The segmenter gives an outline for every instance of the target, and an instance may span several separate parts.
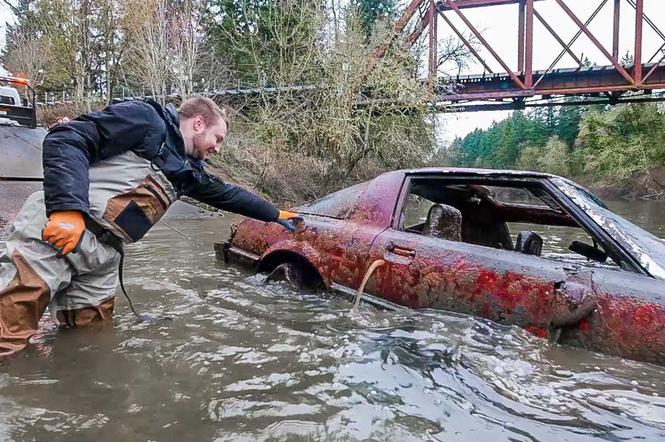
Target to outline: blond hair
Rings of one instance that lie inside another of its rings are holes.
[[[182,119],[192,118],[198,115],[202,117],[206,126],[216,123],[220,117],[225,122],[228,128],[229,120],[225,110],[219,107],[212,99],[198,95],[196,95],[182,102],[182,103],[178,109],[178,113]]]

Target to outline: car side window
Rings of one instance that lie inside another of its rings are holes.
[[[468,181],[427,178],[413,180],[401,216],[399,228],[410,233],[509,251],[593,267],[618,268],[591,236],[585,231],[538,182],[510,182],[505,184],[497,182],[479,184],[475,181]]]
[[[534,207],[541,207],[545,209],[549,207],[543,200],[535,196],[526,189],[524,188],[507,187],[499,186],[492,186],[488,185],[482,187],[487,190],[489,196],[495,201],[499,203],[513,205],[526,205]]]
[[[426,220],[429,210],[435,203],[421,196],[419,196],[413,193],[410,193],[407,199],[402,215],[400,226],[402,229],[416,233],[420,233],[422,225]]]

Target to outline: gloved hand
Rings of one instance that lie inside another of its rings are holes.
[[[42,239],[46,241],[59,250],[57,257],[62,257],[72,252],[77,252],[81,240],[85,229],[85,223],[82,213],[78,211],[61,211],[57,212],[52,212],[45,227],[42,231]]]
[[[276,222],[291,232],[295,232],[297,223],[303,222],[303,218],[297,214],[292,212],[284,211],[279,210],[279,216]]]

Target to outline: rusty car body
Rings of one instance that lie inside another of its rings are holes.
[[[293,235],[277,224],[245,219],[236,226],[227,242],[215,245],[220,258],[251,263],[260,272],[286,266],[290,279],[301,285],[315,285],[351,295],[358,289],[370,265],[378,260],[384,261],[369,278],[365,291],[367,299],[414,308],[435,308],[483,317],[499,323],[517,325],[552,341],[644,361],[665,364],[665,242],[615,214],[583,187],[563,178],[544,173],[447,168],[394,171],[295,208],[304,220]],[[571,239],[569,248],[558,247],[551,237]]]

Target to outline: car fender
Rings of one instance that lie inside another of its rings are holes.
[[[322,267],[322,257],[314,247],[308,243],[303,241],[290,240],[286,240],[275,243],[267,249],[259,259],[257,268],[260,270],[264,268],[265,264],[269,262],[275,257],[281,254],[292,255],[296,255],[305,260],[318,273],[327,289],[330,287],[330,279],[321,271]]]

